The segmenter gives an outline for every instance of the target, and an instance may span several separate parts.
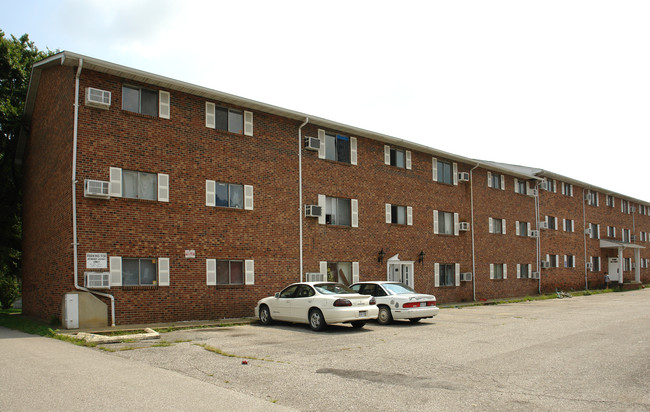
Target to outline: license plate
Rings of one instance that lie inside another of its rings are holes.
[[[366,317],[367,315],[367,311],[359,311],[359,317]]]
[[[426,306],[426,302],[421,302],[420,305],[421,307],[425,307]]]

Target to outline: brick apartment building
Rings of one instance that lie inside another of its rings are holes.
[[[23,313],[43,319],[62,316],[62,301],[73,292],[101,303],[99,323],[125,324],[225,318],[251,316],[256,301],[295,281],[326,278],[347,283],[358,280],[397,279],[436,296],[441,303],[529,295],[547,291],[603,287],[605,273],[622,282],[649,282],[650,204],[543,170],[470,159],[392,137],[246,99],[69,52],[58,53],[34,65],[25,111],[29,126],[22,135],[18,159],[24,169]]]

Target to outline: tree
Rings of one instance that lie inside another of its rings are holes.
[[[4,32],[0,29],[0,183],[0,241],[0,278],[5,277],[20,278],[22,220],[21,181],[20,171],[15,166],[15,157],[18,139],[23,122],[22,117],[33,63],[54,53],[48,50],[45,52],[39,51],[26,33],[17,39],[16,37],[6,38]]]

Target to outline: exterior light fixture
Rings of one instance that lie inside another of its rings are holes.
[[[385,252],[383,251],[383,247],[378,253],[378,262],[383,262],[384,256],[385,256]]]
[[[424,259],[425,255],[424,251],[421,251],[418,256],[418,263],[423,264]]]

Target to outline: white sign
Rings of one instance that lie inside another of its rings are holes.
[[[195,250],[185,250],[185,258],[195,258],[196,255]]]
[[[89,269],[108,269],[108,261],[106,253],[86,253],[86,267]]]

